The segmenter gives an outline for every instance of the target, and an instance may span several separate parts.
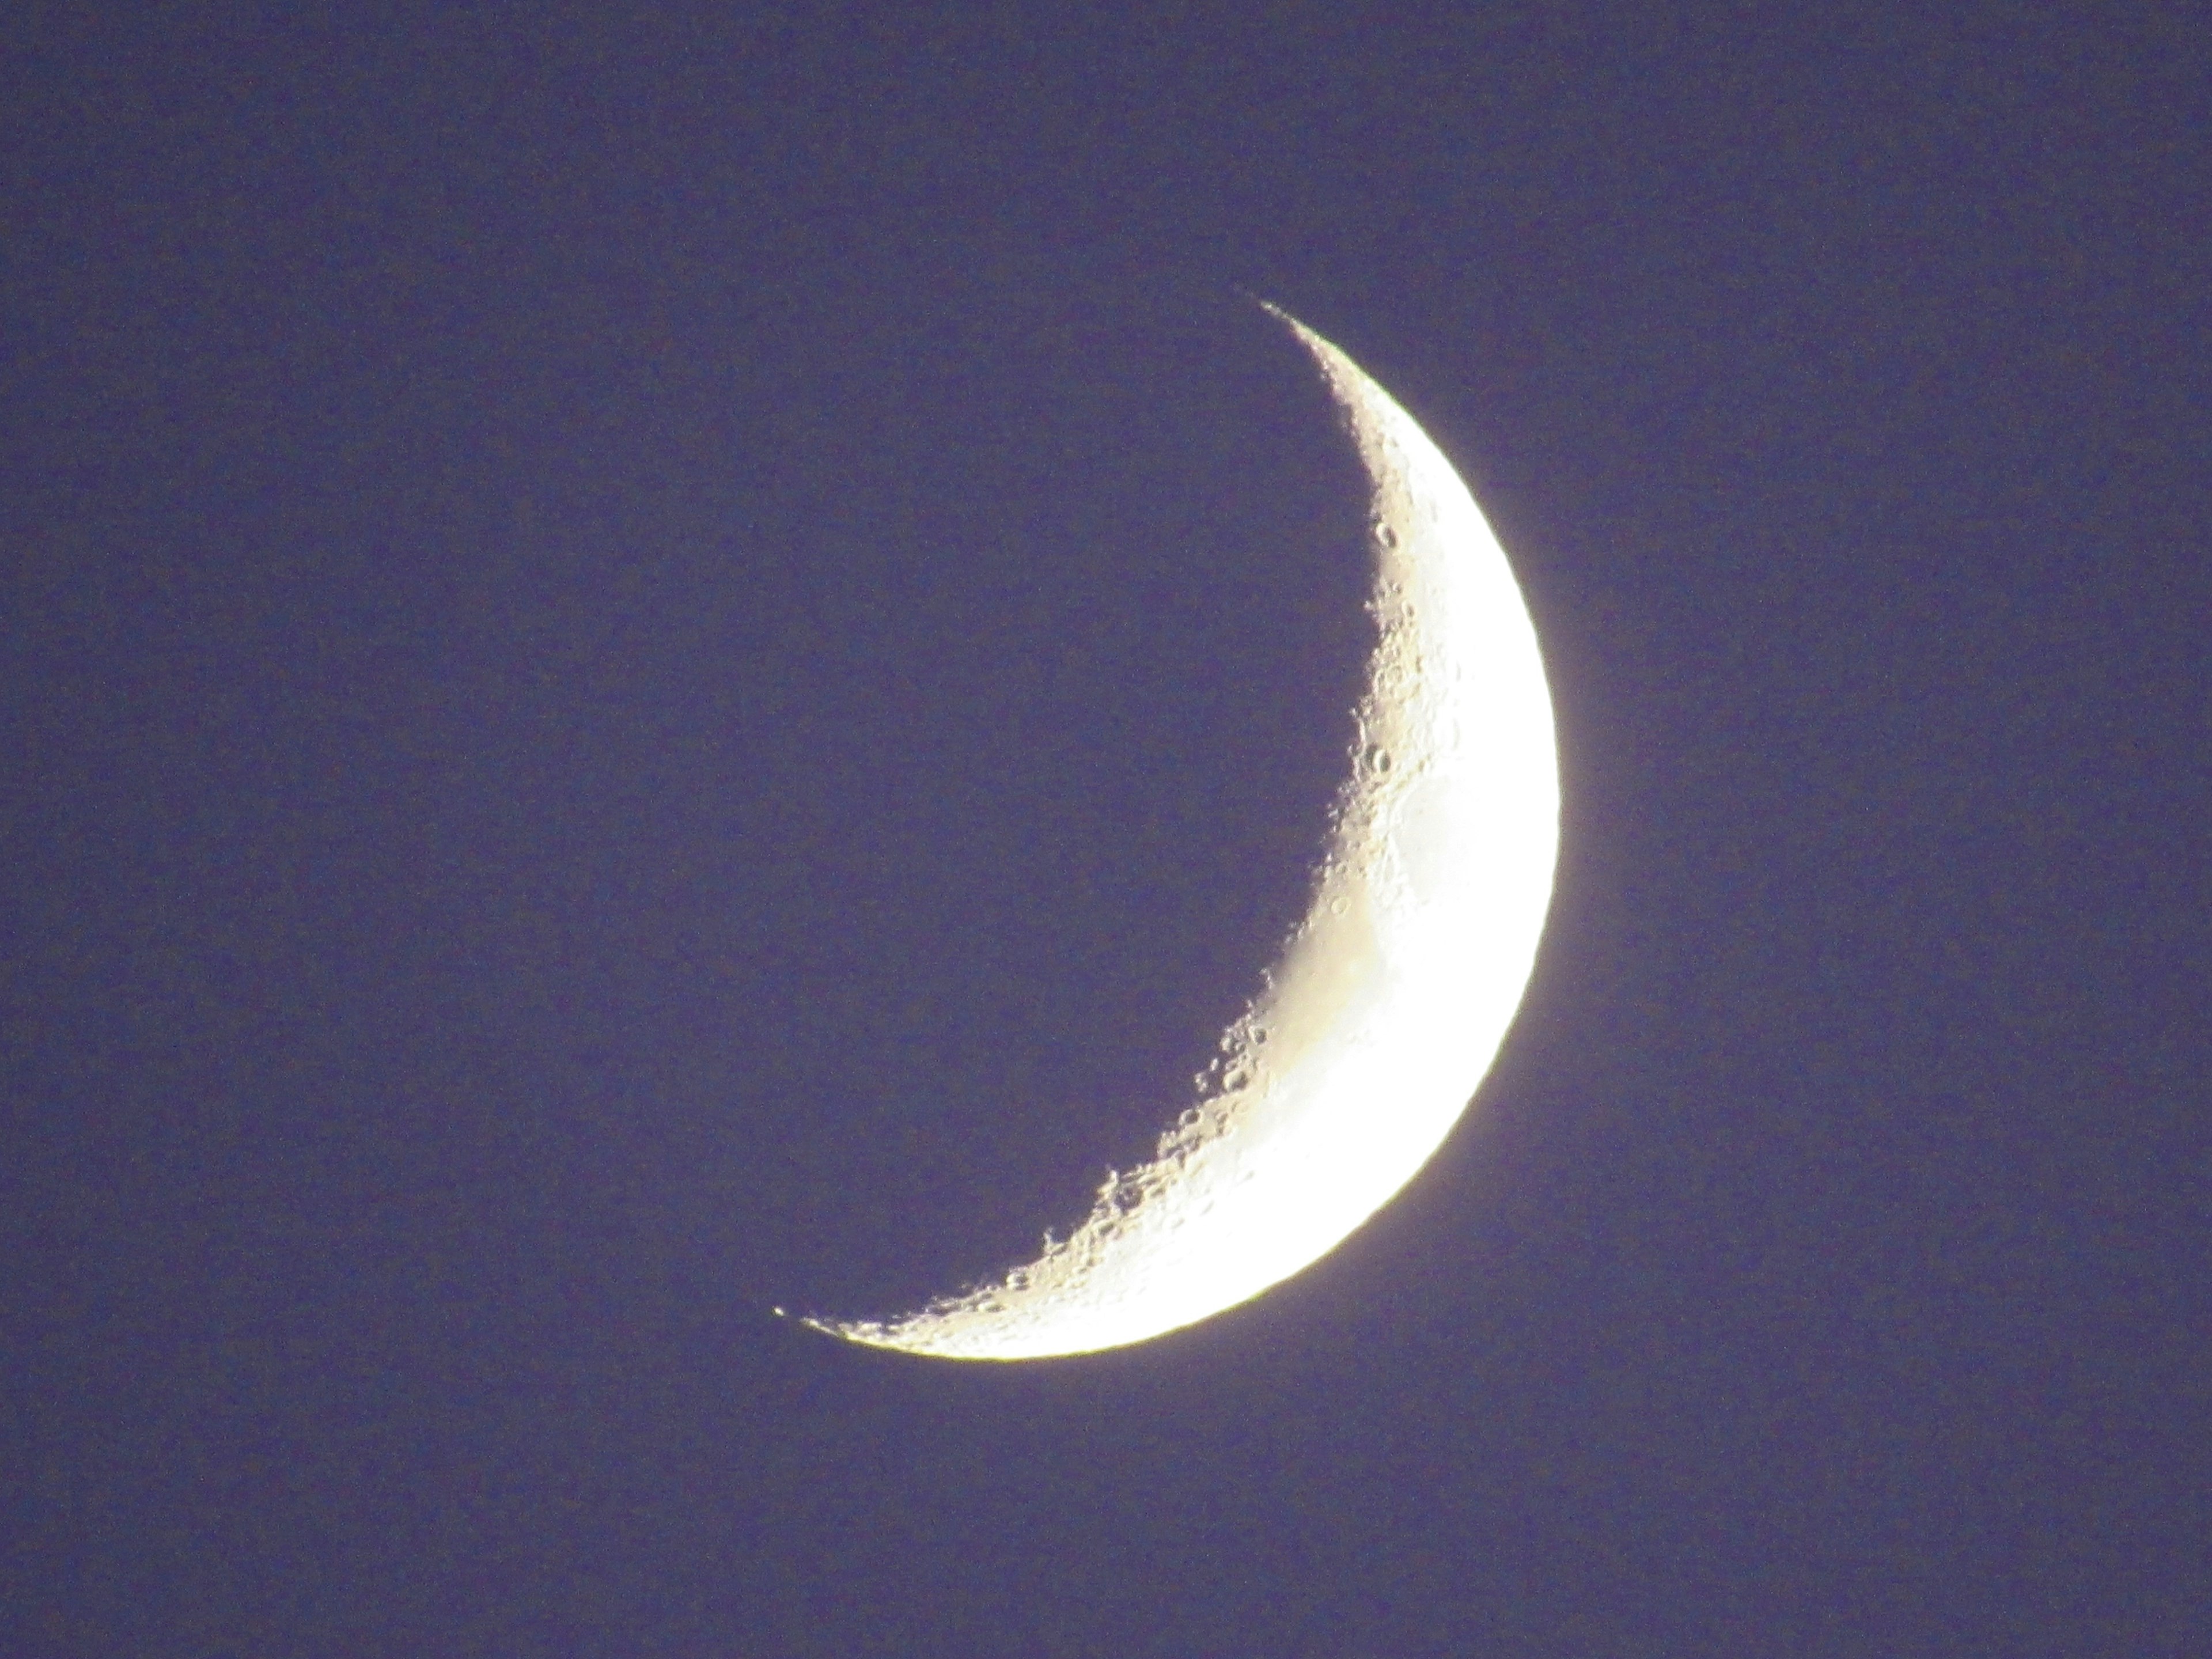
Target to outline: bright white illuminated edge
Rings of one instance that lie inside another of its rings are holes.
[[[1373,488],[1378,643],[1358,716],[1352,775],[1340,793],[1313,905],[1244,1015],[1223,1036],[1220,1056],[1150,1164],[1109,1177],[1084,1224],[1000,1280],[889,1321],[805,1320],[813,1328],[866,1345],[959,1359],[1018,1360],[1086,1352],[1134,1343],[1187,1326],[1253,1297],[1323,1256],[1398,1192],[1443,1142],[1491,1066],[1529,977],[1552,889],[1559,819],[1556,747],[1546,679],[1530,617],[1503,552],[1456,471],[1404,410],[1335,346],[1271,306],[1317,362],[1362,456]]]

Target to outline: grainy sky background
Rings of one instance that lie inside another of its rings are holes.
[[[2207,1035],[2212,484],[2212,40],[2187,7],[1987,7],[630,8],[17,8],[0,28],[0,1648],[46,1656],[1172,1656],[2200,1655],[2212,1649],[2212,1035]],[[1304,902],[1366,649],[1360,479],[1317,385],[1241,292],[1282,302],[1359,358],[1461,464],[1513,555],[1544,640],[1562,732],[1565,844],[1553,920],[1521,1021],[1463,1126],[1401,1200],[1301,1279],[1203,1328],[1089,1361],[976,1370],[860,1352],[773,1320],[769,1306],[882,1315],[1007,1267],[1151,1145]]]

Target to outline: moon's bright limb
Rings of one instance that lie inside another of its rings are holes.
[[[1364,459],[1373,488],[1377,646],[1358,715],[1352,774],[1340,793],[1311,908],[1198,1086],[1198,1097],[1146,1166],[1109,1177],[1084,1224],[1001,1280],[887,1322],[808,1319],[810,1326],[863,1344],[951,1358],[1012,1360],[1087,1352],[1137,1342],[1205,1319],[1291,1277],[1332,1249],[1407,1183],[1452,1128],[1489,1067],[1524,991],[1549,901],[1557,848],[1559,792],[1552,709],[1532,621],[1502,550],[1455,471],[1406,411],[1334,345],[1270,306],[1317,362]]]

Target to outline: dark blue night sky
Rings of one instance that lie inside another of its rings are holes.
[[[653,1659],[1334,1659],[2204,1655],[2212,1619],[2212,32],[2181,7],[819,8],[26,8],[0,63],[0,1653],[30,1659],[652,1656]],[[1280,302],[1358,357],[1462,466],[1516,562],[1553,680],[1565,797],[1559,890],[1522,1018],[1462,1126],[1402,1198],[1311,1272],[1250,1305],[1152,1345],[1076,1362],[963,1368],[840,1346],[769,1311],[888,1314],[1012,1265],[1153,1143],[1305,901],[1368,648],[1362,479],[1320,386],[1248,295]]]

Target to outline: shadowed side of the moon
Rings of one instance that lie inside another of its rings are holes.
[[[821,397],[873,440],[840,442],[834,489],[790,491],[792,562],[775,575],[779,599],[800,620],[787,757],[793,837],[769,849],[782,900],[763,924],[795,969],[773,1014],[805,1060],[760,1084],[842,1125],[837,1163],[810,1151],[783,1201],[793,1277],[776,1299],[803,1308],[896,1308],[1000,1274],[1085,1216],[1107,1170],[1144,1162],[1304,910],[1353,733],[1351,714],[1375,631],[1362,606],[1369,573],[1364,479],[1310,368],[1268,319],[1226,300],[1172,308],[991,289],[990,304],[878,319]],[[848,580],[840,556],[862,548],[878,580]],[[944,409],[988,413],[946,427]]]

